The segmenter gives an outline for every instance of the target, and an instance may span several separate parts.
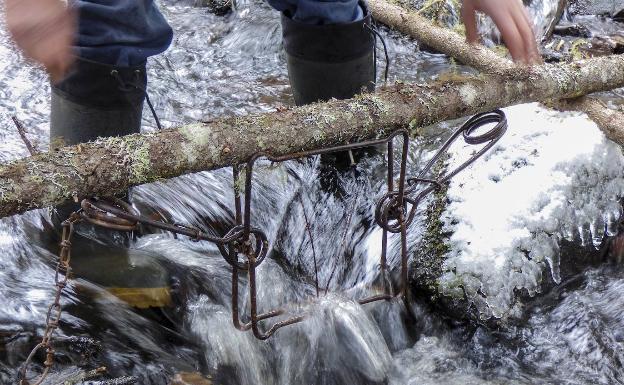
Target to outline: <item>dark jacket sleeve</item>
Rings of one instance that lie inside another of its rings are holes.
[[[304,23],[317,25],[346,23],[362,19],[364,14],[357,0],[267,0],[270,5],[277,10],[284,13],[293,19]]]
[[[152,0],[73,0],[72,5],[78,10],[79,16],[78,34],[76,42],[76,51],[79,56],[86,59],[106,64],[121,66],[136,66],[144,63],[148,57],[165,51],[169,46],[172,40],[173,33],[171,28]]]

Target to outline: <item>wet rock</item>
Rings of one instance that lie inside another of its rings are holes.
[[[581,24],[570,24],[566,25],[559,25],[555,26],[553,33],[560,36],[580,37],[587,38],[591,36],[590,29]]]
[[[0,326],[0,349],[7,344],[15,340],[21,336],[24,332],[23,326],[12,324],[4,324]]]
[[[27,326],[13,323],[0,324],[0,363],[6,363],[13,365],[18,363],[26,357],[34,346],[40,341],[37,335],[35,326],[29,325]],[[2,365],[0,364],[0,384],[2,381]]]
[[[126,376],[108,380],[83,382],[79,385],[131,385],[138,384],[138,378],[129,376]]]
[[[565,60],[566,58],[564,54],[548,48],[544,48],[541,53],[542,55],[542,59],[543,59],[545,63],[558,63]]]
[[[609,36],[597,36],[586,39],[573,39],[565,37],[559,37],[554,39],[542,49],[542,56],[546,62],[553,62],[577,60],[623,53],[624,51],[624,35],[617,34]]]
[[[198,0],[197,3],[198,6],[207,8],[210,12],[216,15],[220,16],[225,15],[231,11],[232,0]]]
[[[605,56],[610,55],[622,50],[622,38],[617,36],[605,36],[603,37],[596,37],[590,40],[585,44],[579,45],[579,50],[582,54],[582,58],[589,58],[594,57]]]
[[[211,385],[213,384],[211,380],[196,372],[194,373],[182,372],[176,374],[172,380],[171,385]]]
[[[71,337],[57,338],[54,342],[54,348],[71,358],[73,362],[79,362],[82,366],[96,363],[97,356],[102,352],[102,347],[100,342],[92,338],[83,336],[69,336]]]
[[[576,0],[571,2],[569,9],[572,14],[587,15],[607,15],[612,17],[621,14],[624,10],[624,0]]]

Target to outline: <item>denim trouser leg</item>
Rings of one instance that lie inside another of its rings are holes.
[[[284,13],[294,20],[308,24],[322,25],[327,24],[337,24],[353,22],[362,19],[364,15],[362,9],[358,4],[358,0],[337,0],[329,1],[307,0],[267,0],[270,5],[277,10]]]
[[[148,57],[162,53],[168,48],[172,40],[173,32],[153,0],[74,0],[70,2],[79,12],[79,23],[76,50],[79,57],[95,62],[124,67],[131,67],[145,63]],[[270,5],[277,10],[286,14],[294,20],[308,24],[336,24],[353,22],[363,18],[362,8],[358,4],[358,0],[332,0],[328,1],[308,0],[267,0]],[[197,28],[211,28],[208,24]]]

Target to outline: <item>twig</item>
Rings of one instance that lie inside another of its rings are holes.
[[[12,116],[12,119],[16,127],[21,138],[25,144],[28,150],[31,155],[32,156],[36,155],[39,151],[37,149],[30,141],[27,137],[26,134],[26,129],[24,125],[16,116]]]
[[[75,385],[83,382],[83,381],[98,377],[102,375],[107,371],[106,367],[101,367],[96,369],[88,371],[82,371],[75,375],[73,375],[57,383],[57,385]]]
[[[309,236],[313,255],[313,259],[315,272],[315,278],[316,296],[319,297],[319,291],[318,270],[317,261],[313,235],[311,231],[310,225],[308,220],[304,203],[301,194],[299,194],[299,198],[301,205],[305,223],[306,230]]]
[[[556,12],[552,20],[547,29],[545,34],[542,39],[542,43],[548,41],[552,36],[555,28],[562,18],[566,8],[568,4],[568,0],[559,0],[557,6]]]
[[[130,376],[123,376],[125,377],[121,377],[109,380],[99,381],[92,381],[86,382],[80,385],[132,385],[137,384],[138,380],[136,377]]]

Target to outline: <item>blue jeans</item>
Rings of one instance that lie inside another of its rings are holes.
[[[78,56],[96,62],[123,67],[142,65],[148,57],[164,52],[171,44],[173,31],[152,0],[72,0],[72,4],[79,12],[79,23],[76,47]],[[312,24],[328,24],[349,22],[361,19],[363,15],[357,0],[267,0],[271,6],[296,20]]]

